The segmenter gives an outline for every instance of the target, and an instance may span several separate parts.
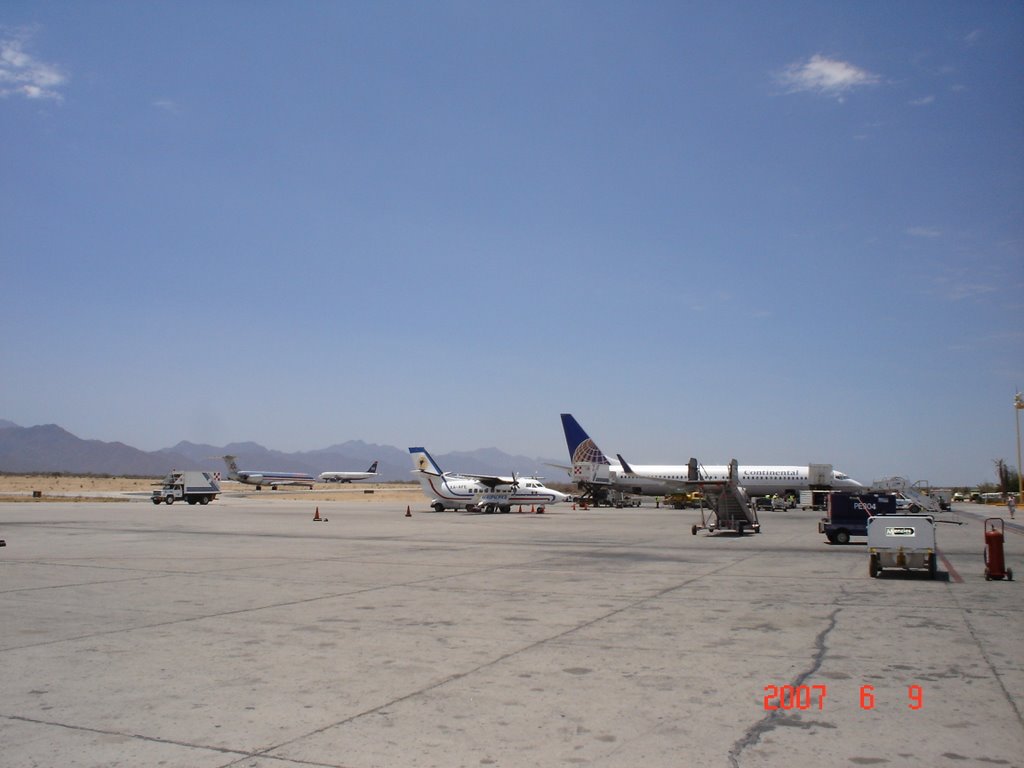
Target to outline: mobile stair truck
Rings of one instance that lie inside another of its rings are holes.
[[[738,485],[739,472],[737,460],[733,459],[730,464],[728,479],[724,481],[706,481],[701,484],[702,499],[701,504],[701,523],[692,525],[691,532],[695,536],[699,530],[706,529],[710,534],[718,530],[727,530],[743,535],[746,529],[760,534],[760,525],[756,510],[743,488]],[[700,482],[699,464],[696,459],[690,459],[687,479],[691,482]],[[704,502],[711,504],[710,515],[705,515]]]
[[[198,471],[180,471],[174,470],[164,478],[159,489],[153,491],[151,498],[153,504],[158,505],[162,503],[170,505],[177,501],[185,501],[190,504],[197,504],[205,505],[217,497],[221,490],[217,481],[210,473]]]
[[[935,531],[935,520],[931,515],[887,515],[870,517],[867,522],[867,530],[869,557],[869,575],[875,579],[883,569],[927,570],[931,579],[935,579],[937,570],[937,555]]]

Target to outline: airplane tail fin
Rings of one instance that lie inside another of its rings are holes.
[[[427,474],[441,476],[443,472],[424,447],[410,447],[409,451],[412,457],[413,467],[414,471],[418,471]]]
[[[224,461],[229,471],[229,477],[237,476],[238,470],[236,459],[236,457],[232,455],[226,455],[221,457]]]
[[[571,414],[561,414],[563,429],[572,463],[572,477],[575,482],[584,486],[607,485],[610,481],[610,461],[583,429]]]
[[[571,414],[561,414],[563,429],[570,457],[573,463],[587,463],[610,464],[608,459]]]
[[[368,473],[375,474],[377,473],[378,461],[375,460],[371,465],[367,471]]]

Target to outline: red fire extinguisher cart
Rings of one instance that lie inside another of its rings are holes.
[[[1012,581],[1013,577],[1012,569],[1005,568],[1004,551],[1004,522],[1002,518],[987,518],[985,522],[985,551],[984,555],[985,567],[985,580],[1005,579]]]

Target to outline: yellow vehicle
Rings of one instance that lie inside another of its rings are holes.
[[[703,499],[703,494],[699,491],[687,492],[683,492],[669,495],[663,498],[665,506],[671,506],[676,509],[695,508],[699,508]]]

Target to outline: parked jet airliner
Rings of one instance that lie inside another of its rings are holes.
[[[432,500],[431,506],[439,513],[447,508],[456,509],[464,508],[470,511],[500,512],[509,513],[513,504],[526,504],[535,505],[538,511],[542,511],[545,505],[566,501],[569,497],[565,494],[545,486],[536,478],[522,478],[443,472],[424,447],[409,447],[414,467],[413,472],[418,474],[423,490]]]
[[[263,485],[269,485],[274,491],[280,486],[290,485],[305,486],[312,490],[315,479],[307,473],[241,470],[237,469],[236,456],[226,455],[222,457],[228,469],[228,479],[256,486],[257,490],[261,490]]]
[[[319,475],[318,480],[322,482],[330,482],[349,483],[356,481],[368,479],[377,476],[378,461],[374,461],[366,472],[342,471],[334,471],[324,472]]]
[[[729,466],[695,466],[697,479],[691,479],[690,465],[631,465],[617,454],[618,463],[611,462],[570,413],[560,415],[572,465],[571,472],[574,481],[590,489],[608,489],[643,495],[664,495],[693,489],[701,483],[726,481],[729,477]],[[795,494],[811,487],[810,466],[740,465],[738,483],[750,496]],[[863,489],[862,485],[842,472],[832,470],[831,487],[837,489]]]

